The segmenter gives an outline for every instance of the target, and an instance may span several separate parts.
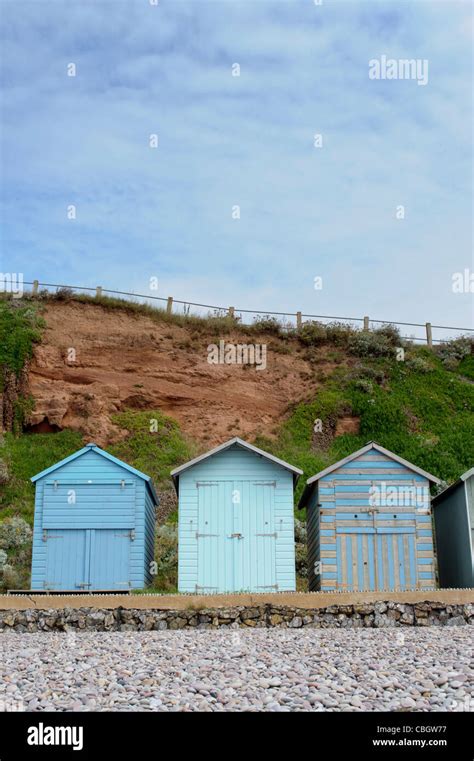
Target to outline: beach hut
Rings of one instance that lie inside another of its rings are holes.
[[[173,470],[172,475],[179,501],[179,588],[180,592],[207,593],[248,591],[255,592],[295,591],[294,497],[294,486],[302,471],[238,438],[233,438],[223,444]]]
[[[437,478],[374,442],[370,443],[308,479],[299,504],[307,513],[308,559],[309,590],[397,590],[435,587],[435,575],[432,524],[429,483],[440,483]]]
[[[144,587],[151,581],[150,564],[153,560],[154,546],[155,507],[159,501],[150,478],[92,443],[31,478],[36,488],[31,589],[36,590],[68,591],[125,590]]]
[[[437,549],[440,587],[474,587],[474,467],[465,473],[455,482],[433,499],[433,508]]]

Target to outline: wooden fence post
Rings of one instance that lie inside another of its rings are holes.
[[[33,295],[37,295],[39,286],[39,284],[38,280],[34,280],[33,282],[32,293]]]
[[[167,314],[171,314],[172,313],[173,303],[173,297],[168,297],[167,299],[167,303],[166,310]]]
[[[101,286],[97,286],[96,289],[96,298],[98,298],[102,297],[102,288]]]
[[[232,306],[230,306],[228,310],[228,315],[230,319],[234,319],[234,314],[235,308]]]
[[[365,331],[369,331],[369,316],[364,316],[363,330]]]
[[[426,330],[427,344],[429,348],[433,348],[432,331],[432,327],[431,323],[427,322],[426,325]]]
[[[297,331],[300,331],[302,327],[302,315],[301,311],[298,311],[296,314],[296,321]]]

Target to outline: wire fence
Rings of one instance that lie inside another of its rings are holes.
[[[414,323],[390,320],[382,320],[368,317],[354,317],[310,314],[299,311],[278,311],[238,308],[232,306],[226,307],[176,299],[172,297],[162,297],[128,291],[121,291],[105,288],[101,286],[92,287],[62,284],[42,283],[36,280],[25,281],[21,284],[33,287],[30,294],[38,295],[40,289],[68,289],[74,293],[85,292],[94,297],[111,296],[126,297],[140,303],[152,305],[160,301],[168,314],[176,314],[176,305],[181,305],[184,315],[210,316],[209,312],[203,315],[201,310],[212,310],[213,315],[227,315],[238,320],[243,324],[248,324],[262,316],[276,318],[281,322],[283,327],[289,329],[300,329],[306,320],[313,320],[327,322],[342,322],[362,327],[366,331],[378,325],[391,325],[415,328],[418,334],[404,335],[400,337],[408,340],[425,342],[428,346],[468,334],[474,334],[474,328],[468,328],[436,325],[429,322],[423,323]],[[439,335],[440,331],[452,331],[451,336]],[[244,316],[252,318],[249,323],[244,321]],[[421,328],[424,335],[418,335]],[[432,335],[435,330],[438,336]]]

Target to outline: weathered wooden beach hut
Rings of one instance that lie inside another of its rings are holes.
[[[173,470],[172,474],[179,501],[179,590],[183,592],[208,593],[250,591],[254,592],[295,591],[294,496],[294,485],[303,471],[238,438],[233,438],[223,444]]]
[[[390,451],[371,441],[367,445],[308,479],[298,507],[307,510],[308,558],[309,590],[385,590],[431,588],[435,586],[435,574],[432,520],[430,505],[430,482],[438,483],[438,479]]]
[[[155,505],[159,503],[151,478],[91,443],[83,448],[33,477],[36,488],[31,588],[38,590],[90,591],[95,590],[125,590],[145,587],[151,580],[150,567],[154,554]]]
[[[432,500],[434,517],[440,585],[444,587],[474,587],[474,467],[461,475],[459,479],[438,495]]]

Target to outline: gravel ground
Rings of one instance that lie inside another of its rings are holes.
[[[0,634],[0,706],[5,710],[58,710],[249,711],[275,711],[474,710],[473,627],[431,627],[406,630],[382,629],[359,630],[309,629],[296,631],[281,629],[152,632],[6,633]]]

